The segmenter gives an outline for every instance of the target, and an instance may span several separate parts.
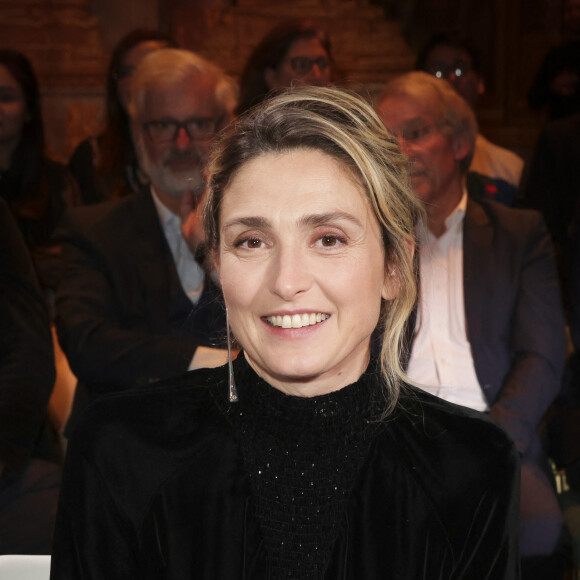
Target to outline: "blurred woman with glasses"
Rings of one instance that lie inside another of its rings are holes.
[[[274,94],[293,85],[300,84],[318,86],[329,86],[332,74],[332,60],[328,35],[309,21],[291,20],[282,23],[270,31],[253,51],[242,74],[240,85],[240,98],[237,113],[240,114],[265,99],[269,92]]]

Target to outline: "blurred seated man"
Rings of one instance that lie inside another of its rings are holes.
[[[235,87],[219,68],[191,52],[177,49],[162,49],[149,54],[140,64],[132,79],[129,110],[140,169],[150,182],[138,193],[120,200],[77,210],[70,219],[68,241],[64,251],[62,281],[57,294],[57,327],[59,340],[79,383],[68,428],[69,434],[85,404],[100,394],[145,384],[201,366],[214,366],[226,362],[225,351],[217,348],[225,337],[225,314],[220,291],[203,265],[202,239],[188,234],[195,247],[188,247],[182,235],[182,216],[198,213],[205,188],[204,168],[213,136],[230,120],[236,99]],[[185,221],[195,233],[196,228],[190,219]]]
[[[412,187],[425,203],[428,221],[419,229],[421,293],[415,319],[409,326],[408,375],[426,390],[449,401],[489,414],[511,436],[522,456],[521,523],[520,542],[525,579],[535,578],[558,579],[557,569],[566,561],[558,552],[563,525],[562,519],[537,430],[542,417],[559,390],[565,355],[564,322],[552,245],[541,216],[534,211],[511,209],[489,200],[476,201],[467,195],[465,181],[477,133],[477,125],[472,110],[447,82],[421,72],[412,72],[395,79],[386,86],[377,110],[386,126],[399,137],[401,147],[410,157]]]
[[[453,87],[469,104],[475,110],[479,98],[485,91],[485,85],[478,54],[474,47],[459,34],[440,34],[434,36],[425,46],[419,55],[416,64],[416,68],[439,78],[443,78],[450,82]],[[493,199],[509,206],[514,202],[524,166],[523,160],[514,152],[494,144],[478,133],[476,138],[472,161],[469,168],[470,196]]]
[[[52,455],[46,429],[47,404],[54,384],[55,373],[49,317],[25,243],[6,203],[0,198],[0,469],[0,554],[50,554],[60,483],[60,467]]]

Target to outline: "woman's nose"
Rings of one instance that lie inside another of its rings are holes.
[[[295,296],[308,290],[312,285],[312,277],[305,252],[297,248],[279,248],[272,260],[270,284],[271,284],[271,291],[287,301],[292,300]]]

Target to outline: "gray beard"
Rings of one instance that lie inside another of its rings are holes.
[[[199,165],[189,170],[179,172],[175,172],[161,161],[161,163],[153,163],[150,158],[144,145],[141,134],[135,141],[136,151],[140,168],[147,176],[155,188],[173,197],[180,198],[185,191],[191,191],[195,197],[200,198],[204,193],[206,186],[206,180],[201,170],[202,159],[199,157]]]

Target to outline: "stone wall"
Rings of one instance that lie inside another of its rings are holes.
[[[156,0],[60,0],[0,0],[0,48],[10,48],[22,51],[32,62],[40,83],[46,134],[49,153],[59,160],[66,161],[77,143],[86,137],[99,131],[102,123],[106,72],[111,50],[122,35],[136,26],[157,27],[158,17]]]
[[[286,19],[307,17],[327,30],[337,68],[336,79],[340,84],[374,87],[382,83],[388,78],[412,67],[414,57],[402,37],[398,23],[387,21],[382,10],[366,1],[354,0],[296,0],[292,2],[271,0],[266,7],[260,0],[238,0],[235,5],[188,2],[180,0],[173,3],[173,33],[182,45],[197,51],[218,63],[229,73],[238,77],[254,46],[275,25]],[[198,34],[191,36],[191,23],[197,21]]]
[[[341,82],[362,90],[372,90],[388,77],[408,69],[412,63],[413,57],[403,40],[397,22],[387,22],[381,9],[364,2],[332,0],[298,0],[291,3],[276,0],[267,4],[257,0],[239,0],[234,7],[226,0],[189,1],[174,0],[164,3],[162,11],[158,15],[156,2],[137,0],[112,1],[108,0],[0,0],[0,46],[20,49],[29,56],[35,67],[42,87],[45,122],[49,149],[54,156],[63,160],[68,157],[77,143],[88,135],[98,131],[102,117],[106,67],[111,50],[121,36],[136,26],[158,26],[172,33],[182,46],[196,50],[218,63],[232,75],[238,77],[249,54],[259,39],[272,27],[283,19],[307,16],[328,29],[338,67],[338,78]]]
[[[101,109],[103,74],[109,57],[101,46],[99,22],[91,13],[85,0],[52,1],[48,0],[12,0],[0,2],[0,47],[20,50],[28,56],[34,67],[40,83],[43,100],[43,110],[48,144],[51,154],[60,159],[66,158],[76,141],[97,128]]]
[[[410,17],[409,6],[435,6],[446,22],[455,11],[465,20],[470,5],[477,7],[478,0],[384,0],[390,6],[406,6],[407,10],[396,14],[401,20],[388,20],[383,9],[365,0],[248,0],[133,0],[0,0],[0,46],[20,49],[31,58],[41,83],[48,144],[51,152],[59,159],[66,159],[80,140],[98,131],[102,116],[106,68],[112,48],[122,35],[138,26],[158,27],[174,35],[182,46],[198,51],[219,64],[235,77],[239,75],[252,48],[275,24],[287,18],[308,18],[324,26],[329,34],[337,67],[337,80],[361,92],[375,94],[388,78],[413,68],[414,56],[403,36],[401,26],[407,31],[414,26],[424,29],[443,24],[429,21],[424,10],[416,9]],[[487,40],[493,60],[489,73],[489,91],[478,113],[484,132],[494,140],[528,156],[544,116],[528,111],[525,102],[525,91],[547,47],[556,40],[558,25],[558,3],[551,0],[489,0],[486,18],[471,23],[479,36]]]

